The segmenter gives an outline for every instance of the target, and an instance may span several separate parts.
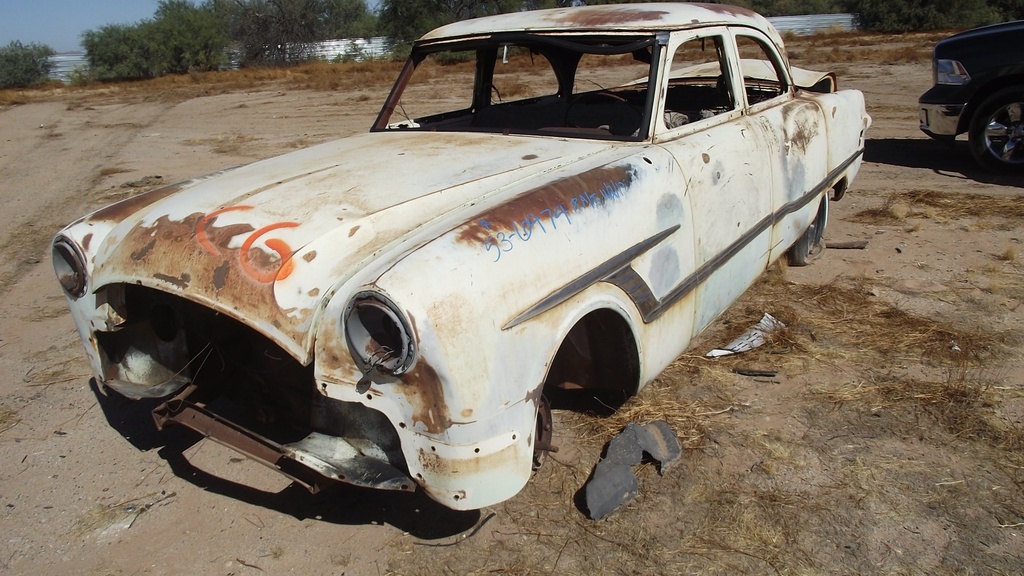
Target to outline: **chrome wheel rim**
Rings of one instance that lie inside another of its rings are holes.
[[[991,115],[984,132],[985,145],[988,153],[994,158],[1006,164],[1015,165],[1024,165],[1024,121],[1022,117],[1024,110],[1024,102],[1011,102],[999,108]]]

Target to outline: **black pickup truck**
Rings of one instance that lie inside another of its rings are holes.
[[[952,141],[957,135],[967,133],[970,151],[980,165],[987,169],[1024,175],[1024,60],[1024,20],[977,28],[951,36],[937,43],[933,55],[933,87],[919,97],[920,129],[933,138]]]

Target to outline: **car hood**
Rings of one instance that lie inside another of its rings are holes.
[[[266,334],[299,359],[308,361],[312,338],[311,327],[322,302],[339,285],[391,248],[403,250],[430,239],[475,212],[473,205],[505,190],[524,190],[518,183],[611,147],[603,142],[482,134],[386,132],[354,136],[161,189],[101,210],[86,218],[84,225],[103,237],[90,248],[90,235],[79,235],[92,263],[92,287],[116,283],[133,283],[173,292],[226,313]]]

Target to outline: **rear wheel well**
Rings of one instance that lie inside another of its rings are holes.
[[[640,372],[639,354],[633,333],[627,321],[619,312],[609,309],[599,309],[589,313],[579,320],[566,335],[554,357],[545,380],[544,390],[554,407],[574,408],[584,410],[594,409],[599,412],[611,412],[638,391]],[[595,406],[589,406],[595,400]]]

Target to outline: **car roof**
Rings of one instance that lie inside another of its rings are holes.
[[[764,31],[778,45],[782,45],[781,38],[769,22],[758,14],[744,8],[726,5],[676,2],[672,3],[622,4],[595,5],[509,13],[461,21],[439,27],[421,37],[416,44],[428,43],[507,32],[555,33],[564,32],[580,33],[597,32],[650,32],[687,29],[717,25],[744,25]]]

